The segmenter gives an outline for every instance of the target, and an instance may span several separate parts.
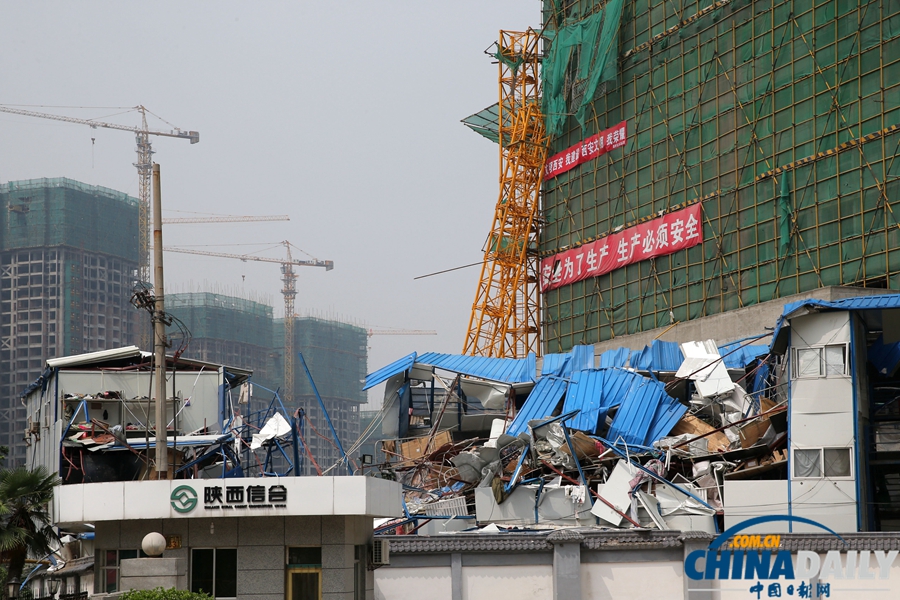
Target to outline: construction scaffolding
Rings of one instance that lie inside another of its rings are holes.
[[[539,247],[543,257],[599,239],[620,228],[700,201],[702,208],[702,245],[640,262],[544,293],[543,334],[547,353],[660,327],[830,285],[900,289],[900,219],[892,206],[900,197],[900,83],[900,2],[819,2],[814,4],[780,0],[755,1],[637,0],[626,5],[617,24],[618,76],[598,86],[585,105],[585,90],[590,82],[579,62],[585,48],[567,55],[564,68],[549,71],[554,81],[543,80],[544,89],[562,88],[566,116],[551,144],[551,156],[625,120],[629,136],[623,150],[612,151],[544,182],[544,224]],[[549,0],[544,3],[545,55],[552,56],[555,36],[601,12],[610,25],[621,0]]]

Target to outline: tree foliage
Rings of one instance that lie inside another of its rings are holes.
[[[29,553],[38,558],[45,556],[51,552],[51,543],[56,537],[50,521],[49,505],[52,499],[53,489],[58,483],[58,476],[50,473],[43,467],[32,470],[21,468],[0,470],[0,560],[7,565],[7,575],[4,579],[4,585],[8,577],[21,574]]]

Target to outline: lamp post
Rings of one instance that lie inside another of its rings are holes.
[[[60,589],[61,581],[59,578],[55,577],[48,579],[48,588],[49,594],[51,598],[55,598],[57,593]]]
[[[20,582],[18,578],[14,576],[8,580],[7,585],[7,600],[16,600],[18,597]]]

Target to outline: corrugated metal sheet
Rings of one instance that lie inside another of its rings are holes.
[[[663,384],[628,371],[614,370],[607,370],[605,390],[614,391],[623,399],[608,433],[608,439],[614,443],[620,439],[629,444],[649,445],[667,434],[688,409],[681,403],[667,395]]]
[[[598,424],[601,418],[604,418],[610,407],[620,403],[622,398],[606,392],[605,385],[605,375],[610,370],[583,370],[573,374],[566,396],[563,412],[569,412],[577,409],[581,412],[567,422],[569,427],[592,434],[597,433]]]
[[[600,368],[607,368],[618,367],[622,368],[627,367],[632,351],[625,347],[607,351],[601,354],[600,359]]]
[[[436,353],[428,353],[418,356],[415,362],[457,373],[505,383],[517,383],[534,381],[536,377],[536,359],[534,354],[529,354],[527,358],[519,359],[496,358]]]
[[[414,352],[374,372],[367,375],[364,384],[363,390],[366,390],[385,381],[391,377],[402,372],[409,370],[415,362],[417,354]]]
[[[659,340],[653,340],[650,346],[646,346],[643,350],[634,352],[631,356],[629,365],[633,368],[646,371],[677,371],[684,359],[684,356],[678,343]]]
[[[544,354],[541,370],[541,376],[559,376],[557,377],[567,376],[567,370],[569,370],[569,365],[571,361],[571,354],[567,353]]]
[[[582,370],[594,368],[594,349],[593,345],[575,345],[569,353],[564,353],[548,354],[543,357],[541,376],[548,375],[562,377],[569,377],[575,372]]]
[[[723,361],[726,367],[732,369],[742,369],[754,362],[757,357],[766,355],[770,352],[768,345],[750,345],[741,347],[741,341],[717,347],[723,357]]]
[[[540,419],[552,416],[559,406],[561,400],[566,391],[568,384],[567,380],[549,376],[540,378],[519,412],[508,428],[507,433],[514,436],[527,430],[528,422],[535,419]]]

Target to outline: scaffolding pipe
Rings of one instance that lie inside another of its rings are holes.
[[[310,383],[315,396],[322,410],[325,419],[328,424],[342,458],[346,463],[348,471],[351,475],[354,474],[353,468],[343,448],[342,444],[329,416],[328,412],[320,395],[304,358],[302,352],[298,352],[298,356]]]

